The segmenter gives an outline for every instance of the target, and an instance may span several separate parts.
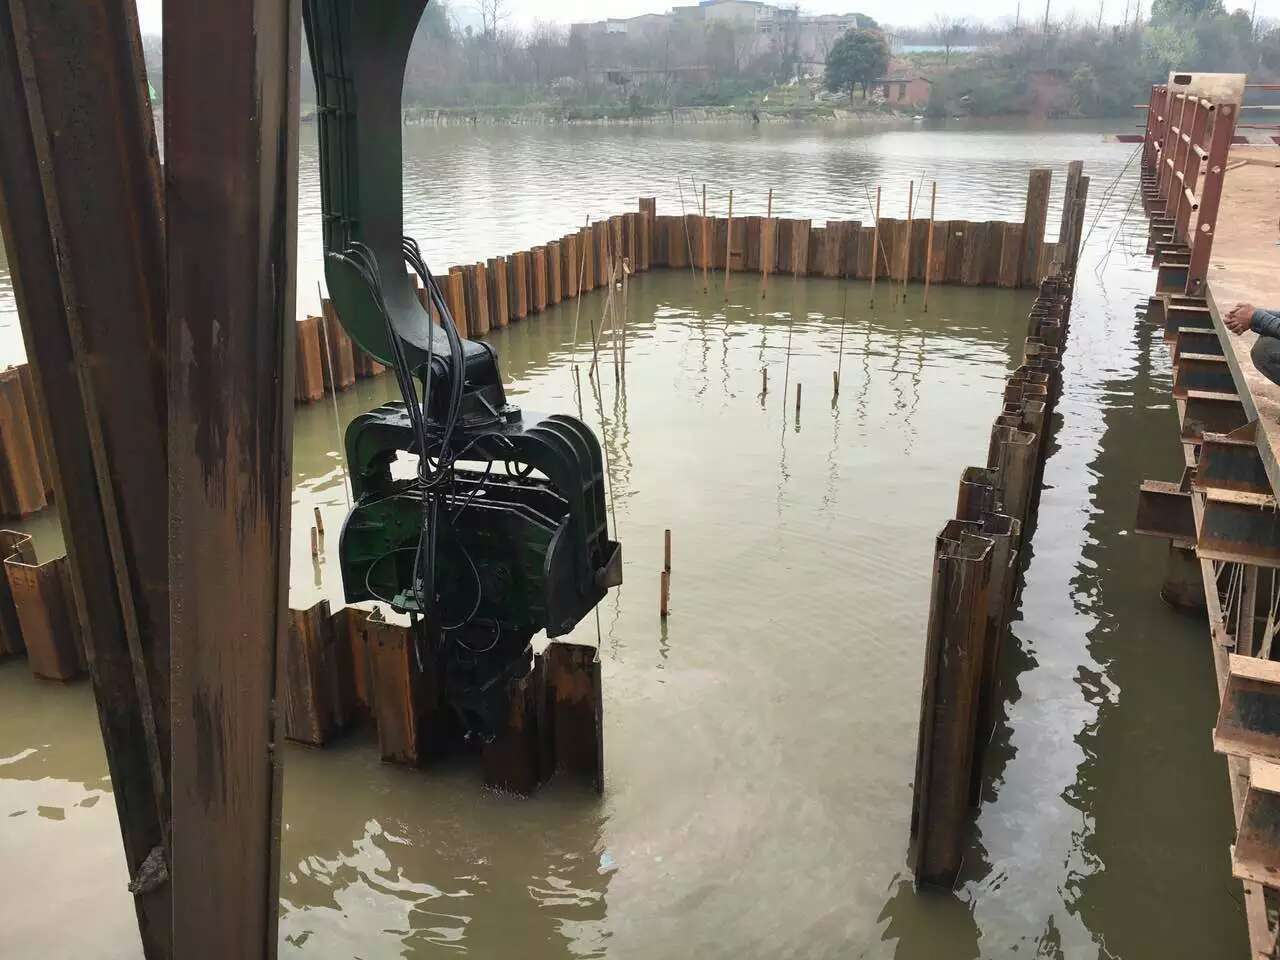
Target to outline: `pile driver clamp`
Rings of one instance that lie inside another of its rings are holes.
[[[345,441],[354,505],[341,534],[340,559],[347,602],[382,601],[414,622],[419,655],[430,662],[464,730],[486,738],[495,735],[505,715],[506,682],[528,671],[533,637],[543,629],[550,638],[568,633],[621,579],[621,550],[607,529],[603,459],[599,442],[586,425],[571,416],[530,414],[508,403],[493,346],[461,337],[417,243],[403,233],[401,94],[410,45],[428,0],[304,0],[304,18],[316,91],[326,279],[338,316],[355,343],[394,371],[402,398],[357,417],[347,428]],[[424,308],[408,270],[415,272],[432,309]]]

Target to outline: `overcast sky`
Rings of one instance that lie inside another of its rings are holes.
[[[927,24],[938,11],[991,22],[1013,17],[1019,0],[968,0],[960,4],[947,0],[808,0],[800,5],[803,11],[813,13],[837,13],[862,12],[886,24],[906,26]],[[584,10],[589,10],[589,18],[627,17],[650,12],[666,12],[671,4],[662,0],[597,0],[586,6],[579,0],[508,0],[513,25],[526,26],[536,19],[570,22],[584,18]],[[1098,14],[1098,0],[1050,0],[1052,17],[1057,19],[1072,11],[1093,21]],[[144,33],[158,33],[161,25],[161,0],[139,0],[139,9]],[[1104,22],[1115,23],[1125,15],[1125,0],[1102,0]],[[1043,0],[1021,0],[1023,19],[1043,18]],[[1280,17],[1280,0],[1257,0],[1259,16]],[[455,0],[450,5],[456,13],[473,15],[475,3],[468,0]],[[1226,0],[1227,9],[1251,5],[1253,0]],[[1149,8],[1150,0],[1143,0],[1144,11]]]

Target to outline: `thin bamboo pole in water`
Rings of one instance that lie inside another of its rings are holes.
[[[922,309],[927,313],[931,273],[936,206],[936,181],[932,181],[931,200],[924,271],[924,287]]]
[[[704,284],[704,293],[709,292],[709,265],[711,260],[707,200],[707,190],[705,182],[702,187],[701,251],[703,260]]]
[[[610,313],[611,347],[614,361],[615,383],[620,382],[621,376],[621,346],[620,342],[621,332],[621,325],[619,317],[619,305],[620,297],[613,298]],[[615,251],[610,278],[611,284],[616,291],[620,283],[625,293],[625,268],[622,258]]]
[[[881,187],[877,186],[874,214],[874,226],[872,252],[872,264],[870,282],[870,302],[874,307],[876,278],[877,280],[878,255],[881,249],[879,234],[880,229],[879,220],[881,197]]]
[[[613,295],[613,285],[610,281],[601,319],[601,328],[598,333],[593,319],[592,324],[592,346],[593,358],[588,372],[589,380],[594,381],[599,359],[598,350],[599,340],[603,333],[603,322],[608,315]]]
[[[583,277],[587,247],[590,239],[582,244],[579,268],[577,274],[577,286],[572,345],[572,361],[576,378],[577,374],[577,363],[576,350],[578,339],[579,322],[581,310]],[[588,215],[585,221],[585,227],[590,227],[590,216]]]
[[[902,252],[901,275],[901,299],[905,304],[906,298],[906,289],[909,277],[910,269],[911,238],[912,234],[914,211],[914,181],[910,181],[909,186],[905,237]]]
[[[726,242],[725,285],[725,302],[729,301],[729,285],[731,269],[732,243],[733,219],[733,189],[729,190],[728,203]]]
[[[622,359],[622,383],[626,383],[627,377],[627,318],[631,311],[629,306],[631,289],[631,268],[627,261],[623,259],[622,264],[622,318],[618,324],[618,330],[622,339],[621,355]]]
[[[772,225],[772,207],[773,191],[771,187],[768,192],[766,219],[761,227],[761,234],[760,267],[763,275],[762,286],[762,299],[767,298],[767,292],[770,263],[769,259],[776,255],[776,238]],[[766,258],[764,239],[766,233],[769,237],[769,250],[770,258]]]
[[[696,267],[692,250],[692,245],[688,225],[688,216],[683,194],[682,180],[679,177],[677,182],[680,197],[681,209],[682,213],[681,218],[684,229],[689,266],[691,271],[691,275],[696,283]]]
[[[848,279],[847,273],[843,283],[842,309],[837,368],[833,373],[833,404],[838,397],[843,358],[843,345],[847,323]]]

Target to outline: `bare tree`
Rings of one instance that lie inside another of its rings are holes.
[[[836,29],[819,32],[816,37],[815,50],[817,55],[815,59],[825,62],[831,51],[831,47],[844,31],[837,27]]]
[[[941,13],[933,18],[932,24],[939,43],[943,44],[945,56],[944,63],[949,64],[952,49],[958,42],[970,29],[968,22],[963,18],[954,18]]]
[[[760,37],[757,31],[750,27],[728,23],[717,23],[706,32],[709,61],[725,73],[740,73],[757,51]]]
[[[481,19],[482,36],[488,39],[492,39],[496,36],[498,29],[509,19],[509,12],[507,6],[507,0],[477,0],[476,7]]]
[[[481,41],[488,55],[489,68],[494,79],[498,77],[500,61],[498,40],[500,28],[509,17],[506,0],[477,0],[476,9],[481,19]]]
[[[528,54],[534,67],[534,82],[539,85],[556,78],[554,72],[559,64],[562,75],[568,58],[568,33],[563,27],[549,21],[539,20],[534,22],[526,41]]]

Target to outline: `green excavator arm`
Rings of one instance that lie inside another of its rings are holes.
[[[339,551],[347,602],[380,601],[409,616],[465,729],[491,737],[506,716],[503,681],[529,670],[531,639],[541,630],[554,637],[570,631],[621,578],[621,547],[607,535],[602,455],[598,441],[586,426],[571,416],[527,414],[507,402],[493,347],[461,338],[419,248],[404,231],[401,98],[407,58],[426,0],[304,0],[304,18],[316,91],[326,281],[340,320],[357,345],[393,369],[402,397],[355,418],[347,427],[346,450],[355,504],[343,528]],[[395,478],[391,467],[406,455],[418,458],[415,476]],[[423,307],[407,269],[416,272],[440,322]]]

